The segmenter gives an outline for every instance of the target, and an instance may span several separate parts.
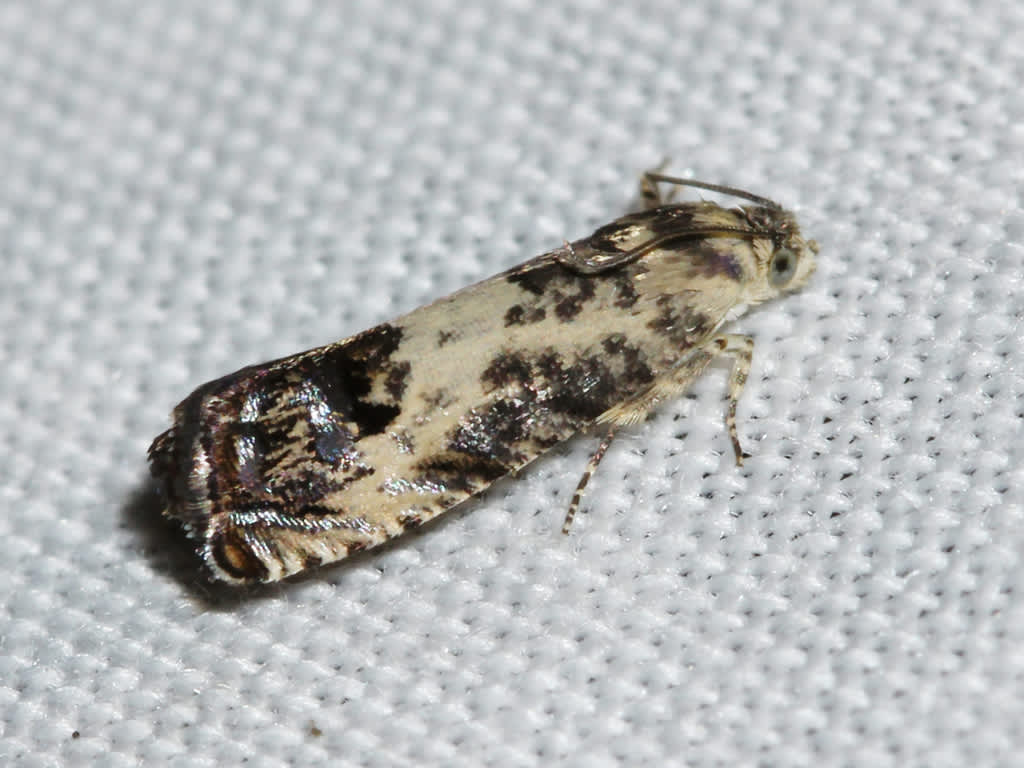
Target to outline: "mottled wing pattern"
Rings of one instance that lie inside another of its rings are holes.
[[[443,512],[591,424],[612,407],[642,396],[712,333],[739,301],[746,262],[755,245],[744,239],[693,235],[715,227],[749,227],[741,212],[695,202],[627,216],[574,243],[341,342],[238,372],[201,387],[176,408],[173,428],[156,439],[150,451],[154,474],[163,481],[169,515],[181,521],[200,545],[206,563],[220,579],[237,582],[274,580],[380,543]],[[592,262],[623,262],[607,270],[585,275],[567,265],[567,255]]]

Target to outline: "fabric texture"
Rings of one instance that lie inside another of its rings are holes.
[[[385,3],[44,0],[0,4],[0,418],[5,458],[0,464],[0,762],[5,765],[352,766],[1017,766],[1024,743],[1024,290],[1024,5],[1000,2],[577,2],[417,0]],[[598,436],[583,436],[421,531],[295,582],[235,592],[206,585],[182,533],[163,519],[149,484],[144,453],[178,401],[211,377],[349,335],[593,230],[636,203],[636,176],[668,155],[672,172],[746,188],[787,205],[821,246],[818,271],[804,292],[754,310],[733,326],[756,337],[753,371],[739,411],[746,466],[736,468],[723,424],[726,374],[722,366],[610,447],[569,538],[559,534],[565,507]]]

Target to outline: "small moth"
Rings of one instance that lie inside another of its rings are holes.
[[[607,429],[573,496],[563,529],[567,532],[587,482],[619,427],[638,423],[663,400],[680,396],[717,356],[732,358],[726,425],[739,464],[743,457],[736,431],[736,405],[750,368],[753,339],[718,331],[752,305],[802,287],[814,269],[817,244],[802,237],[793,215],[771,200],[733,188],[671,177],[652,170],[641,178],[642,210],[619,218],[590,234],[393,320],[333,344],[241,370],[199,387],[174,409],[172,427],[155,439],[149,450],[151,468],[166,502],[165,514],[181,523],[213,577],[234,584],[275,581],[382,543],[441,514],[579,432],[599,424]],[[696,187],[747,200],[743,207],[725,208],[711,202],[673,202],[662,195],[661,184]]]

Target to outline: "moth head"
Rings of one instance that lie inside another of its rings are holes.
[[[749,300],[753,302],[763,301],[801,288],[808,280],[815,268],[818,245],[815,240],[804,240],[792,215],[781,209],[747,209],[747,214],[757,222],[757,231],[764,234],[753,242],[757,272],[756,279],[751,282]]]

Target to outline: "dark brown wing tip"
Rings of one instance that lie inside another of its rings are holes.
[[[179,431],[176,424],[155,438],[148,449],[150,472],[158,495],[162,503],[162,515],[173,521],[195,545],[195,552],[204,567],[205,574],[211,581],[242,584],[259,578],[246,578],[244,565],[255,556],[247,558],[234,546],[217,547],[211,542],[209,517],[204,514],[189,513],[188,494],[188,466],[182,466],[181,454],[184,449],[180,444]],[[254,569],[250,563],[248,570]]]

